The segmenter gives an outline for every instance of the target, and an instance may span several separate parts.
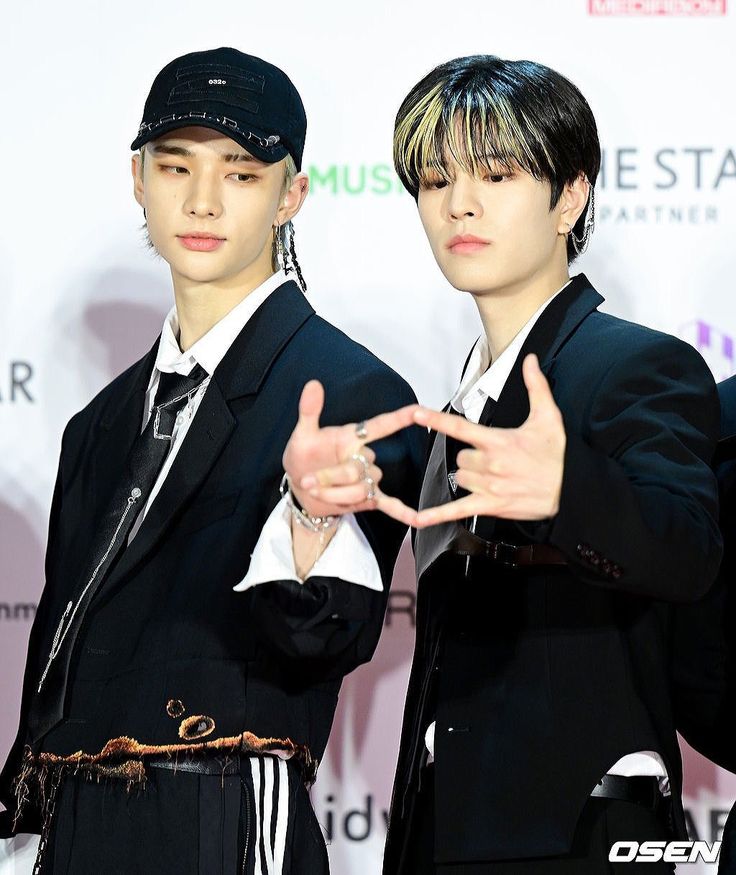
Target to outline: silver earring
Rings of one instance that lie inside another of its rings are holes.
[[[275,225],[273,228],[273,252],[276,263],[280,269],[284,269],[286,266],[286,257],[281,230],[281,226]]]
[[[595,197],[593,188],[591,185],[586,215],[584,221],[583,232],[580,238],[577,238],[571,226],[569,225],[573,248],[577,256],[582,254],[587,250],[592,232],[595,226]]]

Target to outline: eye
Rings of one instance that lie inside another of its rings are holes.
[[[188,169],[184,167],[180,166],[172,165],[160,165],[162,171],[170,174],[171,175],[180,175],[188,173]]]
[[[511,178],[511,174],[506,172],[489,172],[484,176],[484,180],[489,181],[495,184],[501,183]]]
[[[423,180],[420,187],[427,190],[438,190],[443,188],[447,186],[447,181],[441,178],[435,178],[431,179]]]
[[[228,179],[229,178],[235,177],[238,182],[247,182],[251,180],[256,180],[257,178],[254,174],[240,173],[233,173],[228,175]]]

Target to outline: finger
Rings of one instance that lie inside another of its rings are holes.
[[[403,503],[400,499],[387,495],[378,490],[376,498],[371,504],[373,509],[379,510],[388,516],[410,527],[416,525],[417,511]]]
[[[376,466],[369,465],[363,466],[358,460],[350,460],[331,467],[320,469],[313,473],[309,473],[302,477],[298,486],[303,489],[313,489],[318,487],[339,486],[357,483],[366,476],[373,477],[378,474],[380,480],[380,469]]]
[[[383,475],[380,469],[376,468],[374,474],[368,474],[373,482],[371,484],[362,477],[358,482],[328,486],[318,486],[309,490],[309,495],[313,498],[331,504],[352,504],[363,501],[369,493],[371,486],[375,487],[381,480]]]
[[[356,482],[365,476],[364,470],[368,472],[368,476],[374,476],[377,468],[370,474],[370,466],[375,462],[376,454],[370,448],[364,447],[360,449],[360,454],[366,461],[366,469],[358,459],[353,459],[335,466],[308,473],[303,476],[298,484],[301,489],[310,489],[321,486],[340,485]],[[381,473],[376,480],[380,480]]]
[[[402,523],[407,526],[414,526],[417,513],[414,509],[404,504],[401,500],[387,495],[378,491],[376,497],[371,500],[367,500],[355,505],[345,512],[355,513],[379,510],[388,516]]]
[[[417,515],[416,524],[417,528],[422,528],[444,522],[463,519],[477,515],[493,515],[492,499],[486,496],[480,496],[476,494],[472,494],[446,504],[420,511]]]
[[[318,501],[322,501],[327,504],[339,506],[342,512],[345,513],[345,508],[351,508],[355,505],[372,500],[368,498],[369,485],[364,481],[361,483],[356,483],[351,486],[325,486],[318,490],[312,489],[309,494]],[[375,492],[376,487],[373,483],[373,491]]]
[[[498,433],[504,430],[495,429],[469,422],[464,417],[436,411],[418,406],[414,414],[414,420],[419,424],[428,426],[429,428],[477,447],[497,443],[503,440],[503,435]]]
[[[457,460],[458,470],[462,469],[479,473],[486,474],[490,473],[496,475],[501,475],[505,473],[507,467],[501,454],[496,452],[485,450],[475,450],[463,449],[457,455]]]
[[[493,479],[487,472],[481,473],[470,471],[463,469],[457,471],[455,475],[456,481],[458,485],[469,492],[485,495],[491,495],[495,494]]]
[[[524,381],[528,392],[530,408],[530,416],[541,413],[558,410],[548,382],[539,365],[538,359],[535,354],[530,354],[525,357],[522,367]]]
[[[297,426],[300,429],[309,432],[317,432],[319,428],[319,420],[324,404],[324,389],[321,383],[317,380],[310,380],[303,388],[299,404],[299,415]]]
[[[342,508],[352,507],[366,501],[368,488],[365,483],[361,483],[351,485],[326,487],[310,490],[310,496],[318,500],[327,504],[339,506]]]
[[[366,433],[366,437],[358,440],[363,444],[379,440],[395,433],[414,424],[414,411],[419,407],[415,403],[387,413],[380,414],[365,421],[364,425]]]

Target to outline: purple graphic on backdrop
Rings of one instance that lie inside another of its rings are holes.
[[[695,320],[680,327],[679,333],[682,338],[693,345],[702,355],[711,369],[717,382],[723,380],[736,373],[736,366],[734,346],[734,338],[718,328],[702,320]]]

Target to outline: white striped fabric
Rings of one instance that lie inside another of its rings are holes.
[[[254,790],[255,818],[256,833],[254,851],[255,849],[255,860],[254,875],[264,875],[261,865],[261,827],[262,819],[261,815],[260,794],[261,781],[260,766],[260,758],[254,757],[250,757],[250,764]]]
[[[278,785],[279,789],[274,854],[275,871],[278,875],[282,875],[283,870],[288,823],[289,799],[289,780],[287,764],[284,760],[278,759]]]
[[[261,833],[263,838],[264,854],[265,858],[267,875],[274,875],[273,857],[271,837],[272,829],[273,800],[274,784],[274,764],[272,758],[268,757],[262,760],[262,764],[265,775],[264,780],[264,791],[263,822]]]
[[[254,875],[283,875],[288,828],[289,800],[289,777],[287,763],[280,758],[266,757],[250,757],[250,769],[253,782],[255,821],[255,841],[254,850],[255,858]],[[261,791],[263,791],[263,801],[261,804]]]

